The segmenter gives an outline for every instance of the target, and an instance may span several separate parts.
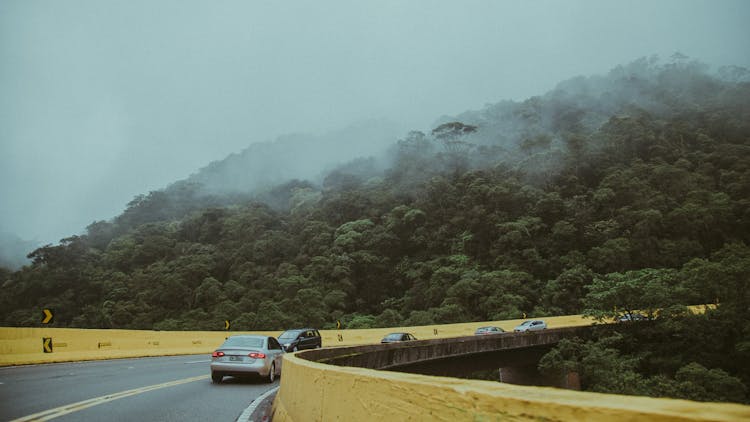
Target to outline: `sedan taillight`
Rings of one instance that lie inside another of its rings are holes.
[[[215,351],[212,353],[212,357],[216,358],[217,357],[223,357],[225,355],[224,352],[219,351]]]
[[[251,352],[253,353],[249,353],[248,355],[250,358],[259,359],[263,359],[267,356],[263,353],[257,352]]]

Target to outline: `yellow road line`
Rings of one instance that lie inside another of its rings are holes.
[[[111,401],[163,388],[175,386],[208,378],[208,374],[199,376],[153,385],[124,391],[82,401],[66,405],[40,412],[10,421],[13,422],[45,421],[101,404]]]

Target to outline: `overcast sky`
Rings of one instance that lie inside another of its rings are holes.
[[[715,66],[731,64],[750,67],[750,1],[632,1],[406,1],[211,1],[1,0],[0,5],[0,230],[15,233],[24,239],[51,242],[82,232],[86,224],[118,215],[135,195],[159,189],[249,144],[292,132],[322,133],[363,119],[386,118],[413,129],[428,130],[435,119],[506,99],[520,100],[552,89],[557,82],[578,75],[604,73],[617,65],[656,53],[666,58],[677,51]]]

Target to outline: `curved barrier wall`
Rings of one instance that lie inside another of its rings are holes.
[[[337,420],[346,421],[380,421],[399,420],[422,421],[604,421],[735,421],[750,420],[750,406],[734,404],[700,403],[691,401],[578,392],[544,387],[529,387],[492,382],[420,375],[351,367],[329,365],[305,359],[306,355],[316,355],[317,350],[285,355],[280,388],[274,402],[274,422],[292,422]],[[352,348],[341,348],[342,354],[353,354]]]
[[[47,327],[29,328],[0,327],[0,366],[102,359],[210,353],[228,336],[251,333],[231,331],[162,331],[140,330],[54,328]],[[421,339],[454,337],[474,334],[474,330],[481,325],[497,325],[509,331],[522,320],[483,322],[411,327],[372,329],[320,330],[324,347],[379,343],[382,337],[392,331],[409,331]],[[551,327],[590,325],[591,321],[578,315],[544,318]],[[51,338],[52,353],[43,353],[43,338]],[[281,331],[251,332],[252,334],[279,336]]]
[[[42,328],[18,328],[0,327],[0,366],[59,362],[104,359],[210,353],[223,342],[226,336],[243,333],[227,332],[187,331],[183,332],[163,331],[90,329]],[[278,335],[278,332],[265,332],[269,335]],[[45,345],[45,338],[52,339]],[[45,346],[51,351],[45,354]]]

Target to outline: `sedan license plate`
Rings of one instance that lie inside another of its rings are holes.
[[[241,356],[230,356],[229,359],[231,361],[242,361],[243,359],[243,357]]]

